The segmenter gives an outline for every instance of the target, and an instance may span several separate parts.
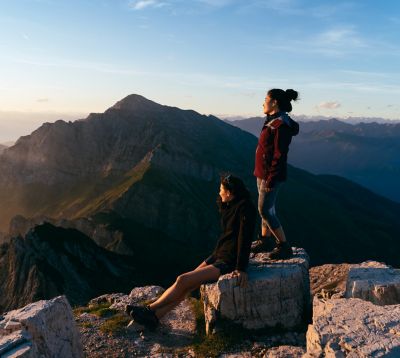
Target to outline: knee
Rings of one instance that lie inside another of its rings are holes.
[[[189,283],[188,276],[185,274],[181,274],[176,278],[176,282],[175,282],[177,286],[184,288],[188,287]]]
[[[266,207],[268,206],[259,206],[258,210],[261,217],[262,218],[267,221],[269,221],[274,218],[275,218],[276,214],[275,207],[273,204],[273,206]]]

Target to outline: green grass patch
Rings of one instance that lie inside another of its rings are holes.
[[[99,328],[101,332],[108,334],[117,335],[123,333],[127,325],[130,321],[131,319],[125,315],[121,313],[119,313],[109,318],[103,323],[101,324]]]
[[[78,324],[80,325],[79,326],[86,328],[91,328],[95,326],[90,322],[83,322]]]
[[[225,353],[233,350],[239,347],[246,349],[244,346],[244,341],[249,338],[250,338],[251,334],[240,326],[227,321],[219,320],[219,329],[217,333],[207,336],[205,332],[205,322],[203,302],[201,300],[193,299],[191,300],[193,312],[195,313],[197,332],[191,345],[197,357],[218,357],[221,353]]]
[[[79,307],[74,309],[73,311],[75,315],[79,315],[83,313],[88,313],[93,314],[99,317],[107,317],[115,315],[118,311],[114,309],[110,309],[111,304],[108,302],[104,302],[106,303],[95,304],[97,305],[91,305],[88,307]]]

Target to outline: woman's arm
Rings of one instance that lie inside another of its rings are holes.
[[[284,125],[281,125],[275,129],[273,158],[268,169],[268,174],[266,182],[266,188],[273,188],[279,173],[283,168],[285,164],[290,142],[291,142],[291,135],[288,128]]]
[[[239,271],[246,271],[248,265],[251,247],[252,237],[254,232],[255,226],[255,213],[253,213],[254,209],[253,207],[245,208],[240,209],[239,216],[240,221],[239,230],[237,238],[237,256],[236,265],[235,269]]]

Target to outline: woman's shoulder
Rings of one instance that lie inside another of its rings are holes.
[[[241,199],[238,204],[238,212],[242,215],[255,215],[256,213],[256,209],[254,204],[250,197],[246,197],[246,198]]]

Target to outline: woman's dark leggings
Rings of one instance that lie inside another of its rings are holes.
[[[264,179],[257,178],[257,186],[259,195],[258,198],[258,210],[262,220],[262,226],[273,230],[281,226],[280,222],[276,214],[275,207],[275,203],[278,192],[280,188],[284,182],[277,182],[272,191],[266,193],[266,180]]]

